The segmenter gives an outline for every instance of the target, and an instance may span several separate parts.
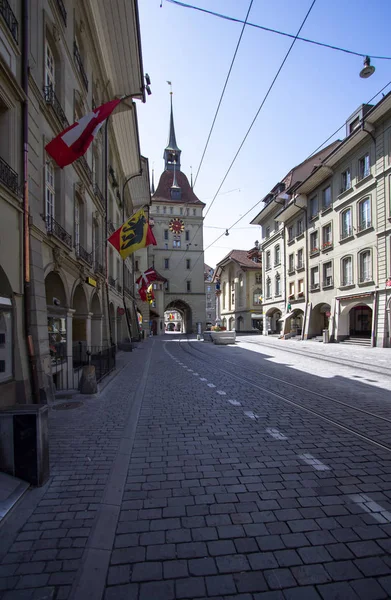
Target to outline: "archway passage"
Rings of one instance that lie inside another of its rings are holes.
[[[237,319],[236,330],[239,331],[243,330],[243,325],[244,321],[242,316],[239,316]]]
[[[281,317],[281,312],[278,308],[274,307],[268,310],[266,314],[266,329],[269,335],[280,334],[282,326]]]
[[[329,328],[329,322],[331,314],[331,308],[329,304],[325,303],[321,303],[312,308],[309,327],[309,331],[308,333],[310,337],[322,336],[324,330]]]
[[[164,313],[165,323],[169,323],[169,315],[170,311],[177,311],[180,315],[181,319],[178,319],[175,325],[174,330],[178,333],[193,333],[192,314],[190,306],[185,302],[181,300],[172,300],[166,307]]]
[[[54,272],[50,272],[45,279],[45,289],[47,309],[49,348],[52,361],[52,365],[57,364],[66,359],[67,353],[67,337],[73,334],[67,330],[66,323],[66,317],[67,303],[66,294],[63,282],[58,273]]]
[[[371,308],[367,305],[361,304],[362,305],[354,306],[349,312],[349,333],[350,337],[363,338],[369,339],[371,337],[372,325],[372,318],[373,312]]]
[[[304,314],[303,310],[299,309],[295,309],[289,317],[285,321],[285,333],[289,333],[293,335],[293,336],[302,334],[303,326]]]
[[[73,299],[73,308],[75,311],[72,321],[72,336],[73,364],[75,368],[88,362],[87,351],[87,324],[88,306],[85,292],[81,284],[78,284],[74,292]]]

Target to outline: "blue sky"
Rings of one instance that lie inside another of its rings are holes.
[[[363,63],[361,58],[297,41],[237,160],[206,218],[204,225],[204,248],[212,243],[222,231],[214,227],[228,228],[263,197],[292,167],[306,159],[361,104],[366,102],[391,80],[391,61],[372,59],[376,73],[366,81],[358,76]],[[190,165],[196,173],[225,80],[240,33],[242,25],[176,6],[164,0],[160,9],[160,0],[139,0],[144,71],[150,74],[152,92],[145,105],[138,104],[141,150],[155,170],[155,185],[164,167],[163,152],[167,142],[169,119],[169,79],[173,85],[174,114],[177,142],[182,151],[181,168],[190,177]],[[196,195],[208,205],[215,194],[292,40],[250,27],[246,27],[211,140],[195,188]],[[302,36],[369,54],[391,56],[389,25],[391,21],[391,2],[387,0],[317,0],[302,32]],[[254,0],[248,21],[296,34],[312,0]],[[248,224],[260,209],[260,205],[239,224],[205,253],[205,261],[213,267],[231,249],[249,249],[260,236],[259,228]],[[187,3],[242,19],[246,16],[250,0],[195,0]]]

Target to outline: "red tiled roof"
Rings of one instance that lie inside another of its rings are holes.
[[[255,263],[250,259],[248,257],[248,250],[233,250],[217,264],[218,266],[227,261],[227,260],[231,260],[237,262],[240,266],[245,268],[257,270],[261,269],[261,263]]]
[[[176,172],[176,178],[178,186],[182,189],[181,200],[172,200],[170,192],[173,181],[174,174],[172,170],[165,170],[161,176],[156,191],[152,197],[152,202],[173,202],[195,204],[205,206],[205,204],[199,200],[193,191],[186,176],[183,172],[179,171]]]

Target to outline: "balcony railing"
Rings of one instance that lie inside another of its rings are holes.
[[[341,232],[341,241],[346,239],[352,236],[353,234],[353,232],[352,227],[348,227],[350,228],[347,228]]]
[[[65,26],[67,26],[67,12],[64,5],[62,0],[57,0],[57,5],[62,18]]]
[[[0,0],[0,13],[4,20],[10,32],[16,43],[18,43],[18,22],[12,10],[8,0]]]
[[[108,277],[108,282],[111,287],[115,288],[115,280],[110,274]]]
[[[89,85],[87,76],[84,67],[81,55],[78,47],[76,41],[74,41],[74,58],[78,69],[81,76],[86,89],[88,92],[88,87]]]
[[[44,87],[44,95],[46,103],[52,106],[53,110],[60,122],[63,127],[65,128],[69,127],[69,123],[64,111],[55,93],[52,85]]]
[[[105,275],[105,272],[103,264],[98,262],[99,261],[95,261],[94,268],[95,273],[102,275]]]
[[[94,191],[95,195],[98,199],[99,200],[102,207],[103,208],[105,208],[105,199],[98,185],[95,182]]]
[[[0,181],[13,192],[18,195],[19,191],[18,174],[9,166],[7,162],[0,157]]]
[[[87,162],[87,161],[84,156],[82,156],[76,161],[81,165],[85,172],[90,182],[92,182],[93,176],[93,175],[92,171]]]
[[[372,225],[370,220],[368,220],[366,221],[360,222],[358,225],[358,231],[360,232],[365,231],[365,230],[370,228],[371,226]]]
[[[72,236],[51,216],[46,216],[46,226],[48,234],[53,235],[59,239],[70,248],[72,248]]]
[[[86,249],[80,244],[77,244],[75,248],[77,257],[82,259],[86,262],[91,266],[92,266],[92,253],[88,253]]]

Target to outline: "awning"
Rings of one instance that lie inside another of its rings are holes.
[[[292,311],[288,313],[282,317],[277,321],[281,322],[284,321],[288,318],[292,317],[292,315],[293,315],[295,311]]]

